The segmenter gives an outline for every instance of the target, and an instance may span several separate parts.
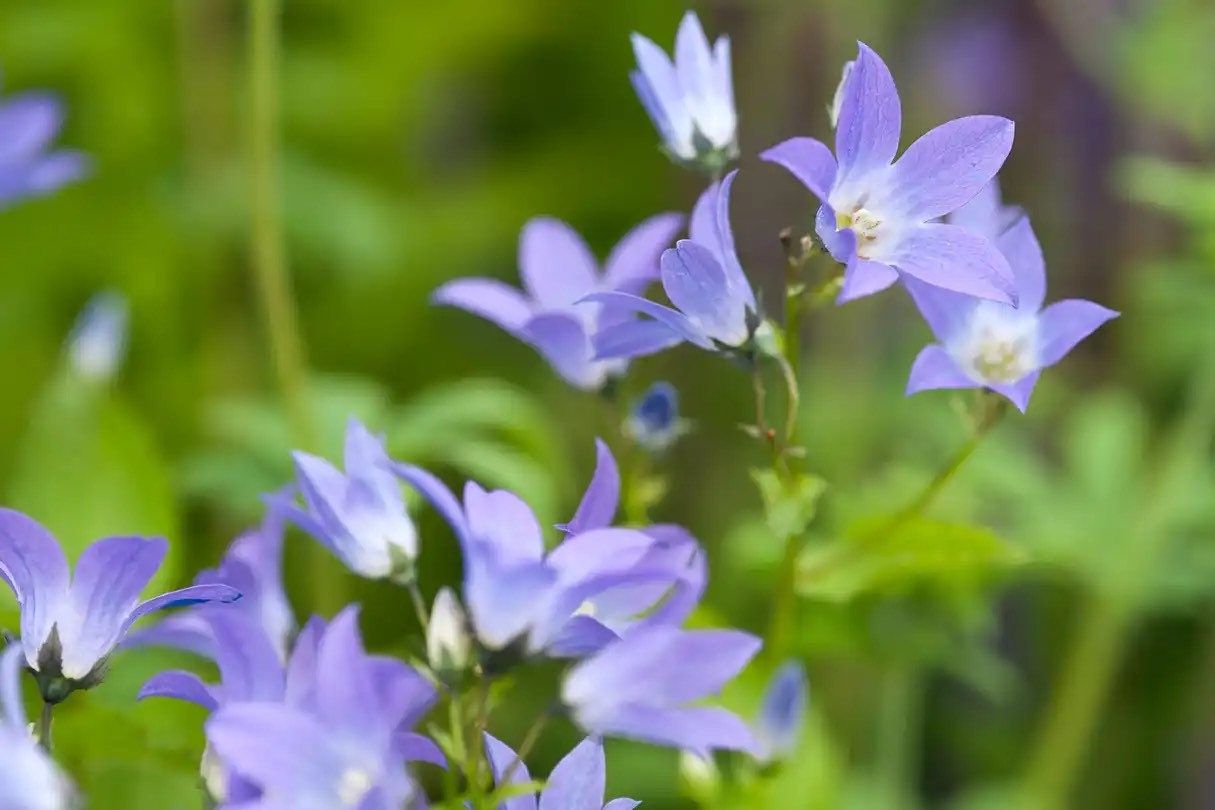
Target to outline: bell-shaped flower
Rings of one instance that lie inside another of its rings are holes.
[[[403,581],[412,580],[418,549],[416,530],[407,512],[399,483],[391,470],[391,461],[385,449],[383,439],[372,434],[358,420],[351,418],[347,427],[344,455],[345,473],[319,457],[301,451],[294,454],[298,485],[306,508],[287,507],[286,516],[331,551],[353,572],[369,579],[390,578]]]
[[[568,383],[581,389],[596,390],[626,369],[622,360],[596,360],[590,336],[621,320],[596,306],[575,306],[575,302],[596,291],[642,292],[658,275],[658,255],[669,245],[683,224],[682,216],[662,213],[639,224],[615,246],[602,271],[584,240],[569,226],[555,218],[535,218],[524,226],[520,239],[518,262],[524,288],[522,292],[498,280],[487,278],[458,279],[441,286],[432,296],[435,303],[454,306],[487,319],[521,341],[535,348]],[[671,340],[664,330],[659,337]]]
[[[689,239],[679,241],[675,248],[664,251],[660,263],[662,286],[674,309],[626,292],[600,292],[588,296],[583,300],[606,306],[609,311],[634,312],[649,316],[652,320],[624,320],[602,329],[594,337],[596,356],[603,358],[635,357],[651,354],[683,341],[711,351],[730,351],[743,349],[749,342],[760,321],[757,300],[737,257],[729,216],[729,195],[737,170],[713,184],[700,197],[693,212]]]
[[[805,669],[799,661],[789,661],[777,669],[765,692],[759,714],[753,725],[757,746],[755,754],[757,760],[765,764],[788,758],[797,749],[802,737],[808,703],[808,687]]]
[[[525,655],[547,654],[560,657],[584,655],[617,638],[615,627],[630,626],[632,621],[657,621],[669,616],[687,616],[703,588],[703,562],[696,542],[678,527],[652,527],[646,530],[609,528],[619,493],[619,476],[609,450],[600,442],[597,472],[573,519],[564,527],[569,536],[547,554],[540,525],[531,509],[514,494],[503,490],[487,492],[471,481],[465,486],[463,503],[433,475],[410,465],[399,465],[398,474],[425,497],[453,529],[461,545],[464,561],[463,599],[479,646],[490,655],[510,649]]]
[[[241,597],[239,591],[224,583],[196,585],[141,601],[140,593],[159,568],[168,547],[164,538],[112,537],[96,541],[82,552],[71,576],[66,558],[54,537],[40,524],[19,512],[0,508],[0,577],[15,593],[21,612],[21,641],[28,666],[35,672],[44,700],[53,704],[63,700],[74,689],[94,687],[104,675],[106,660],[137,620],[157,610],[212,601],[231,602]]]
[[[467,618],[454,592],[449,588],[444,587],[437,593],[429,618],[426,634],[427,659],[432,670],[441,675],[461,672],[471,663],[472,645],[467,626]]]
[[[574,666],[562,682],[561,697],[576,723],[589,734],[621,737],[689,750],[706,757],[714,749],[756,751],[756,741],[747,723],[726,709],[693,704],[714,693],[741,671],[762,646],[759,639],[742,631],[722,630],[688,631],[662,624],[637,628]]]
[[[24,198],[47,194],[83,176],[88,168],[88,161],[81,153],[67,150],[51,151],[51,144],[62,127],[64,115],[63,104],[55,96],[40,92],[26,92],[13,97],[0,105],[0,207]]]
[[[822,202],[815,221],[818,235],[835,259],[846,265],[840,303],[880,291],[904,277],[947,290],[1016,305],[1016,290],[1009,264],[989,240],[958,225],[936,222],[974,197],[998,172],[1013,146],[1014,124],[997,116],[971,116],[945,123],[916,140],[895,162],[901,131],[901,103],[890,71],[878,55],[862,43],[857,58],[845,74],[839,97],[835,155],[822,142],[806,137],[790,139],[762,153],[761,158],[784,166]]]
[[[539,798],[529,792],[516,795],[499,803],[497,810],[632,810],[641,803],[624,797],[603,804],[606,787],[606,764],[602,741],[589,736],[571,750],[554,768]],[[508,745],[486,733],[485,738],[485,750],[496,785],[500,787],[505,778],[510,785],[528,785],[532,780],[526,765]]]
[[[115,292],[105,292],[94,296],[80,313],[68,339],[67,352],[72,368],[79,374],[87,379],[103,382],[112,378],[120,366],[126,351],[128,320],[127,299]]]
[[[640,34],[633,34],[632,42],[638,68],[629,75],[637,94],[661,136],[665,151],[678,163],[699,167],[710,173],[718,173],[738,156],[736,115],[731,68],[731,51],[728,37],[720,37],[711,48],[697,15],[690,11],[685,14],[677,33],[673,60],[656,44]]]
[[[11,808],[15,810],[67,810],[74,805],[74,790],[68,779],[32,736],[28,727],[21,692],[22,650],[19,644],[13,643],[0,653],[0,808]]]
[[[624,423],[624,432],[634,442],[651,453],[660,453],[671,447],[678,439],[689,431],[689,421],[680,417],[679,396],[676,388],[668,382],[656,382],[637,400]]]
[[[1119,314],[1095,303],[1078,299],[1064,300],[1042,308],[1046,289],[1045,267],[1041,249],[1027,217],[1022,216],[994,239],[1015,274],[1020,303],[1018,308],[992,301],[984,301],[910,281],[907,289],[939,342],[923,349],[914,362],[907,387],[907,394],[933,389],[987,388],[1009,399],[1020,410],[1025,411],[1041,370],[1057,363],[1088,335]],[[1008,220],[998,209],[994,213],[971,210],[975,222],[986,221],[993,229]]]

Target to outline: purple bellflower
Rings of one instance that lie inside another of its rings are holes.
[[[239,591],[223,583],[196,585],[140,602],[140,593],[157,571],[168,547],[164,538],[114,537],[98,540],[81,553],[72,576],[59,544],[43,526],[19,512],[0,508],[0,577],[15,593],[21,612],[21,641],[27,663],[37,677],[44,700],[52,704],[62,701],[74,689],[94,687],[104,675],[106,660],[137,620],[157,610],[212,601],[231,602],[240,598]]]
[[[757,300],[738,260],[729,219],[729,195],[737,171],[733,171],[722,180],[711,185],[700,197],[693,212],[689,239],[679,241],[675,248],[664,251],[660,263],[662,285],[674,309],[627,292],[614,291],[594,293],[583,299],[616,310],[645,314],[654,320],[623,320],[598,332],[594,338],[596,356],[602,358],[635,357],[654,353],[684,341],[710,351],[736,351],[746,348],[760,322]],[[666,330],[666,339],[662,339],[661,330]]]
[[[539,799],[531,794],[518,795],[499,803],[497,810],[632,810],[641,803],[624,797],[603,804],[606,785],[606,766],[602,741],[589,736],[571,750],[554,768]],[[486,733],[485,749],[495,781],[499,784],[510,770],[509,784],[514,785],[525,785],[532,781],[525,763],[517,762],[517,754],[504,743]]]
[[[619,632],[637,622],[681,621],[692,610],[703,589],[703,560],[697,542],[679,527],[656,526],[646,530],[610,528],[619,495],[619,474],[607,446],[600,443],[597,471],[573,519],[564,528],[568,537],[546,554],[540,525],[531,509],[514,494],[502,490],[487,492],[471,481],[466,485],[462,504],[436,477],[419,468],[400,464],[398,473],[424,496],[453,529],[461,545],[464,561],[463,599],[478,643],[490,655],[510,650],[525,655],[547,654],[560,657],[585,655],[616,639]]]
[[[668,449],[689,430],[688,420],[682,419],[679,412],[679,397],[677,389],[668,382],[657,382],[650,387],[635,404],[624,425],[626,435],[644,449],[652,453],[660,453]]]
[[[757,742],[756,759],[765,764],[788,758],[798,748],[803,732],[808,702],[808,692],[807,679],[804,667],[798,661],[789,661],[777,669],[764,695],[759,714],[753,726]]]
[[[353,572],[369,579],[390,578],[406,582],[413,577],[418,545],[415,527],[407,512],[399,483],[391,470],[391,462],[381,437],[374,436],[358,420],[351,418],[347,426],[344,473],[322,458],[301,451],[294,454],[298,484],[306,508],[287,506],[286,515],[332,552]]]
[[[579,235],[565,223],[551,218],[535,218],[525,225],[521,234],[518,258],[524,293],[497,280],[486,278],[458,279],[442,286],[432,295],[435,303],[455,306],[487,319],[521,341],[535,348],[566,381],[580,389],[595,390],[626,369],[623,360],[596,360],[590,341],[593,333],[621,321],[598,306],[574,306],[577,301],[594,292],[607,290],[640,293],[658,276],[658,254],[671,243],[684,221],[677,214],[661,214],[646,220],[629,232],[612,251],[601,274],[593,254]],[[651,329],[651,338],[672,342],[668,332]]]
[[[756,741],[748,724],[724,708],[690,705],[716,692],[749,662],[762,645],[759,639],[744,632],[728,630],[686,631],[673,626],[660,624],[637,628],[575,665],[563,681],[561,695],[575,722],[589,734],[621,737],[684,749],[706,758],[715,749],[756,752]]]
[[[631,38],[638,68],[629,75],[638,96],[661,136],[665,150],[677,163],[702,167],[711,173],[718,172],[738,156],[737,121],[731,72],[731,55],[729,37],[720,37],[711,48],[698,17],[689,10],[682,20],[676,38],[674,61],[652,41],[634,32]]]
[[[85,175],[89,162],[81,153],[67,150],[49,151],[49,146],[62,127],[64,114],[62,103],[52,95],[40,92],[28,92],[17,95],[0,105],[0,207],[24,198],[47,194]]]
[[[30,734],[23,703],[20,681],[22,666],[22,650],[19,644],[14,643],[4,649],[0,656],[0,808],[12,808],[16,810],[66,810],[74,804],[72,785],[52,760]]]
[[[1021,304],[1017,308],[991,301],[982,301],[908,280],[907,288],[939,342],[923,349],[913,364],[906,393],[935,389],[987,388],[1007,398],[1024,413],[1042,369],[1057,363],[1088,335],[1119,314],[1095,303],[1078,299],[1064,300],[1042,308],[1046,289],[1045,267],[1041,249],[1027,217],[1021,216],[1010,226],[1006,223],[1016,214],[999,206],[998,191],[993,187],[961,214],[974,227],[986,228],[1014,271]]]
[[[903,277],[915,278],[925,284],[973,296],[1016,305],[1015,285],[1008,263],[989,240],[958,225],[935,222],[969,201],[996,175],[1013,147],[1014,123],[997,116],[971,116],[945,123],[918,139],[895,161],[901,130],[900,99],[889,70],[878,55],[862,43],[857,58],[845,72],[838,98],[835,156],[822,142],[806,137],[790,139],[762,153],[761,158],[784,166],[821,201],[815,229],[834,259],[846,265],[840,303],[881,291]]]

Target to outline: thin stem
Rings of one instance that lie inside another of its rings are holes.
[[[801,552],[801,535],[794,534],[784,538],[784,549],[777,577],[773,599],[773,609],[765,643],[765,649],[772,661],[780,661],[785,658],[790,647],[796,630],[797,604],[796,594],[797,562]]]
[[[551,711],[547,709],[538,716],[526,733],[524,738],[518,749],[515,757],[498,781],[499,785],[509,785],[514,774],[523,763],[531,752],[551,717]]]
[[[879,786],[886,797],[885,807],[899,807],[905,805],[907,797],[915,795],[915,785],[918,763],[919,742],[916,737],[921,727],[923,708],[924,678],[919,664],[895,664],[884,674],[879,701],[876,759],[876,774]]]
[[[39,742],[42,747],[48,754],[52,753],[53,746],[52,735],[53,711],[55,705],[49,702],[43,702],[37,729],[37,733]]]
[[[430,623],[428,610],[426,604],[415,579],[411,578],[406,585],[412,604],[424,635],[427,633]]]

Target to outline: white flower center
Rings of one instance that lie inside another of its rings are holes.
[[[850,213],[846,210],[837,212],[836,217],[836,226],[837,230],[851,229],[856,236],[856,247],[857,255],[867,259],[872,257],[882,232],[882,220],[875,213],[858,204]]]
[[[338,796],[343,805],[349,807],[356,807],[371,789],[373,785],[372,777],[365,769],[351,767],[342,774],[338,787]]]
[[[1020,380],[1036,368],[1037,342],[1036,321],[1033,317],[1018,316],[1015,310],[1000,304],[988,305],[978,306],[971,319],[966,337],[952,352],[959,363],[975,379],[984,382],[1006,384]]]

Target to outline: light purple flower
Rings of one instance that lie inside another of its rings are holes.
[[[50,145],[61,129],[64,115],[62,103],[53,95],[40,92],[26,92],[13,97],[0,105],[0,206],[8,205],[23,198],[47,194],[83,176],[88,168],[88,161],[81,153],[67,150],[50,151]]]
[[[906,287],[940,343],[927,346],[914,361],[907,388],[907,394],[933,389],[987,388],[1006,397],[1020,410],[1025,411],[1041,370],[1059,362],[1078,343],[1118,313],[1089,301],[1077,299],[1060,301],[1042,309],[1047,284],[1042,253],[1028,218],[1022,216],[1009,226],[1005,225],[1012,213],[1001,207],[994,189],[962,214],[973,226],[994,229],[1006,227],[1003,233],[991,235],[1013,270],[1020,299],[1019,309],[992,301],[982,301],[909,280]]]
[[[808,689],[805,668],[798,661],[789,661],[778,668],[765,693],[759,714],[754,724],[754,730],[757,743],[756,758],[762,763],[769,763],[789,757],[797,748],[803,732],[808,701]]]
[[[644,314],[654,320],[624,320],[601,329],[594,337],[596,356],[602,358],[636,357],[660,351],[683,340],[710,351],[740,350],[748,344],[760,321],[757,300],[738,260],[729,219],[729,195],[737,170],[719,182],[711,185],[700,197],[693,212],[689,239],[679,241],[675,248],[666,250],[661,257],[661,279],[665,292],[675,308],[664,306],[627,292],[613,291],[590,294],[583,300],[607,306],[608,310]]]
[[[98,540],[81,553],[72,576],[60,546],[45,528],[20,512],[0,508],[0,577],[15,593],[21,610],[21,639],[27,663],[35,671],[45,700],[57,703],[75,689],[92,687],[103,677],[106,659],[138,619],[160,609],[212,601],[231,602],[241,597],[239,591],[225,584],[196,585],[140,602],[140,593],[156,572],[166,552],[168,543],[162,538],[114,537]]]
[[[728,630],[685,631],[673,626],[660,624],[638,628],[573,667],[563,681],[561,695],[575,722],[590,734],[623,737],[687,750],[706,757],[714,749],[756,751],[756,741],[747,723],[723,708],[691,705],[716,692],[751,660],[762,644],[758,638],[744,632]]]
[[[415,527],[406,510],[399,483],[391,471],[391,462],[381,437],[374,436],[358,420],[351,418],[347,427],[345,446],[345,474],[322,458],[301,451],[294,454],[298,485],[306,508],[286,507],[287,516],[331,551],[353,572],[370,579],[389,578],[407,580],[413,577],[418,545]]]
[[[637,622],[680,621],[690,612],[703,589],[703,562],[697,542],[681,528],[656,526],[645,530],[610,528],[619,493],[619,476],[609,450],[600,442],[597,472],[573,519],[565,527],[567,538],[547,554],[539,523],[530,508],[514,494],[502,490],[487,492],[471,481],[466,485],[462,504],[438,479],[420,468],[400,464],[398,474],[423,495],[451,526],[460,542],[464,559],[463,598],[479,645],[490,654],[516,649],[525,656],[543,653],[561,657],[583,655],[615,640],[619,631]]]
[[[23,703],[20,681],[22,666],[22,651],[19,644],[14,643],[4,649],[0,656],[0,808],[12,808],[16,810],[65,810],[73,805],[73,787],[54,761],[47,755],[30,734]]]
[[[352,606],[342,611],[327,627],[318,618],[305,626],[285,669],[266,644],[249,644],[258,634],[240,631],[241,616],[210,613],[221,640],[221,684],[210,687],[188,673],[163,673],[145,686],[142,696],[168,696],[199,703],[214,711],[206,726],[210,755],[225,776],[211,781],[225,807],[236,807],[238,800],[256,799],[245,808],[412,808],[420,797],[404,768],[407,762],[418,759],[442,762],[442,757],[431,741],[409,731],[433,705],[436,692],[426,680],[401,661],[365,653],[358,629],[358,609]]]
[[[541,217],[526,223],[521,234],[518,258],[524,293],[496,279],[478,278],[459,279],[443,285],[433,294],[433,302],[457,307],[487,319],[521,341],[535,348],[563,378],[576,387],[594,391],[625,370],[625,362],[596,360],[589,338],[601,329],[619,322],[620,318],[604,312],[597,306],[574,306],[576,302],[594,292],[610,290],[640,293],[657,277],[659,253],[672,242],[684,219],[677,214],[661,214],[646,220],[629,232],[612,251],[602,272],[585,242],[572,228],[559,220]],[[671,341],[668,331],[651,329],[650,341]]]
[[[126,350],[128,311],[126,299],[118,292],[103,292],[94,296],[80,313],[68,339],[67,350],[71,365],[76,372],[90,380],[105,381],[112,378],[121,364]]]
[[[815,222],[818,235],[836,260],[846,265],[840,303],[883,290],[902,277],[912,277],[928,285],[1015,305],[1016,291],[1009,265],[989,240],[962,227],[934,221],[969,202],[996,174],[1012,149],[1014,123],[997,116],[972,116],[951,121],[923,135],[895,162],[901,130],[901,110],[898,92],[888,69],[877,53],[860,43],[858,57],[845,74],[839,98],[835,156],[825,144],[811,138],[792,138],[762,153],[761,158],[784,166],[822,202]]]
[[[624,797],[604,804],[606,785],[606,766],[602,741],[589,736],[571,750],[554,768],[539,799],[531,794],[518,795],[500,803],[497,810],[632,810],[641,803]],[[517,762],[517,755],[509,746],[490,735],[485,734],[485,749],[496,784],[500,785],[503,778],[510,772],[509,785],[525,785],[532,781],[525,763]]]
[[[737,121],[731,72],[730,38],[722,36],[711,47],[695,12],[688,11],[682,20],[676,38],[674,61],[652,41],[636,32],[631,37],[638,68],[629,74],[638,96],[661,136],[665,149],[676,162],[698,165],[710,172],[718,172],[738,156]]]

